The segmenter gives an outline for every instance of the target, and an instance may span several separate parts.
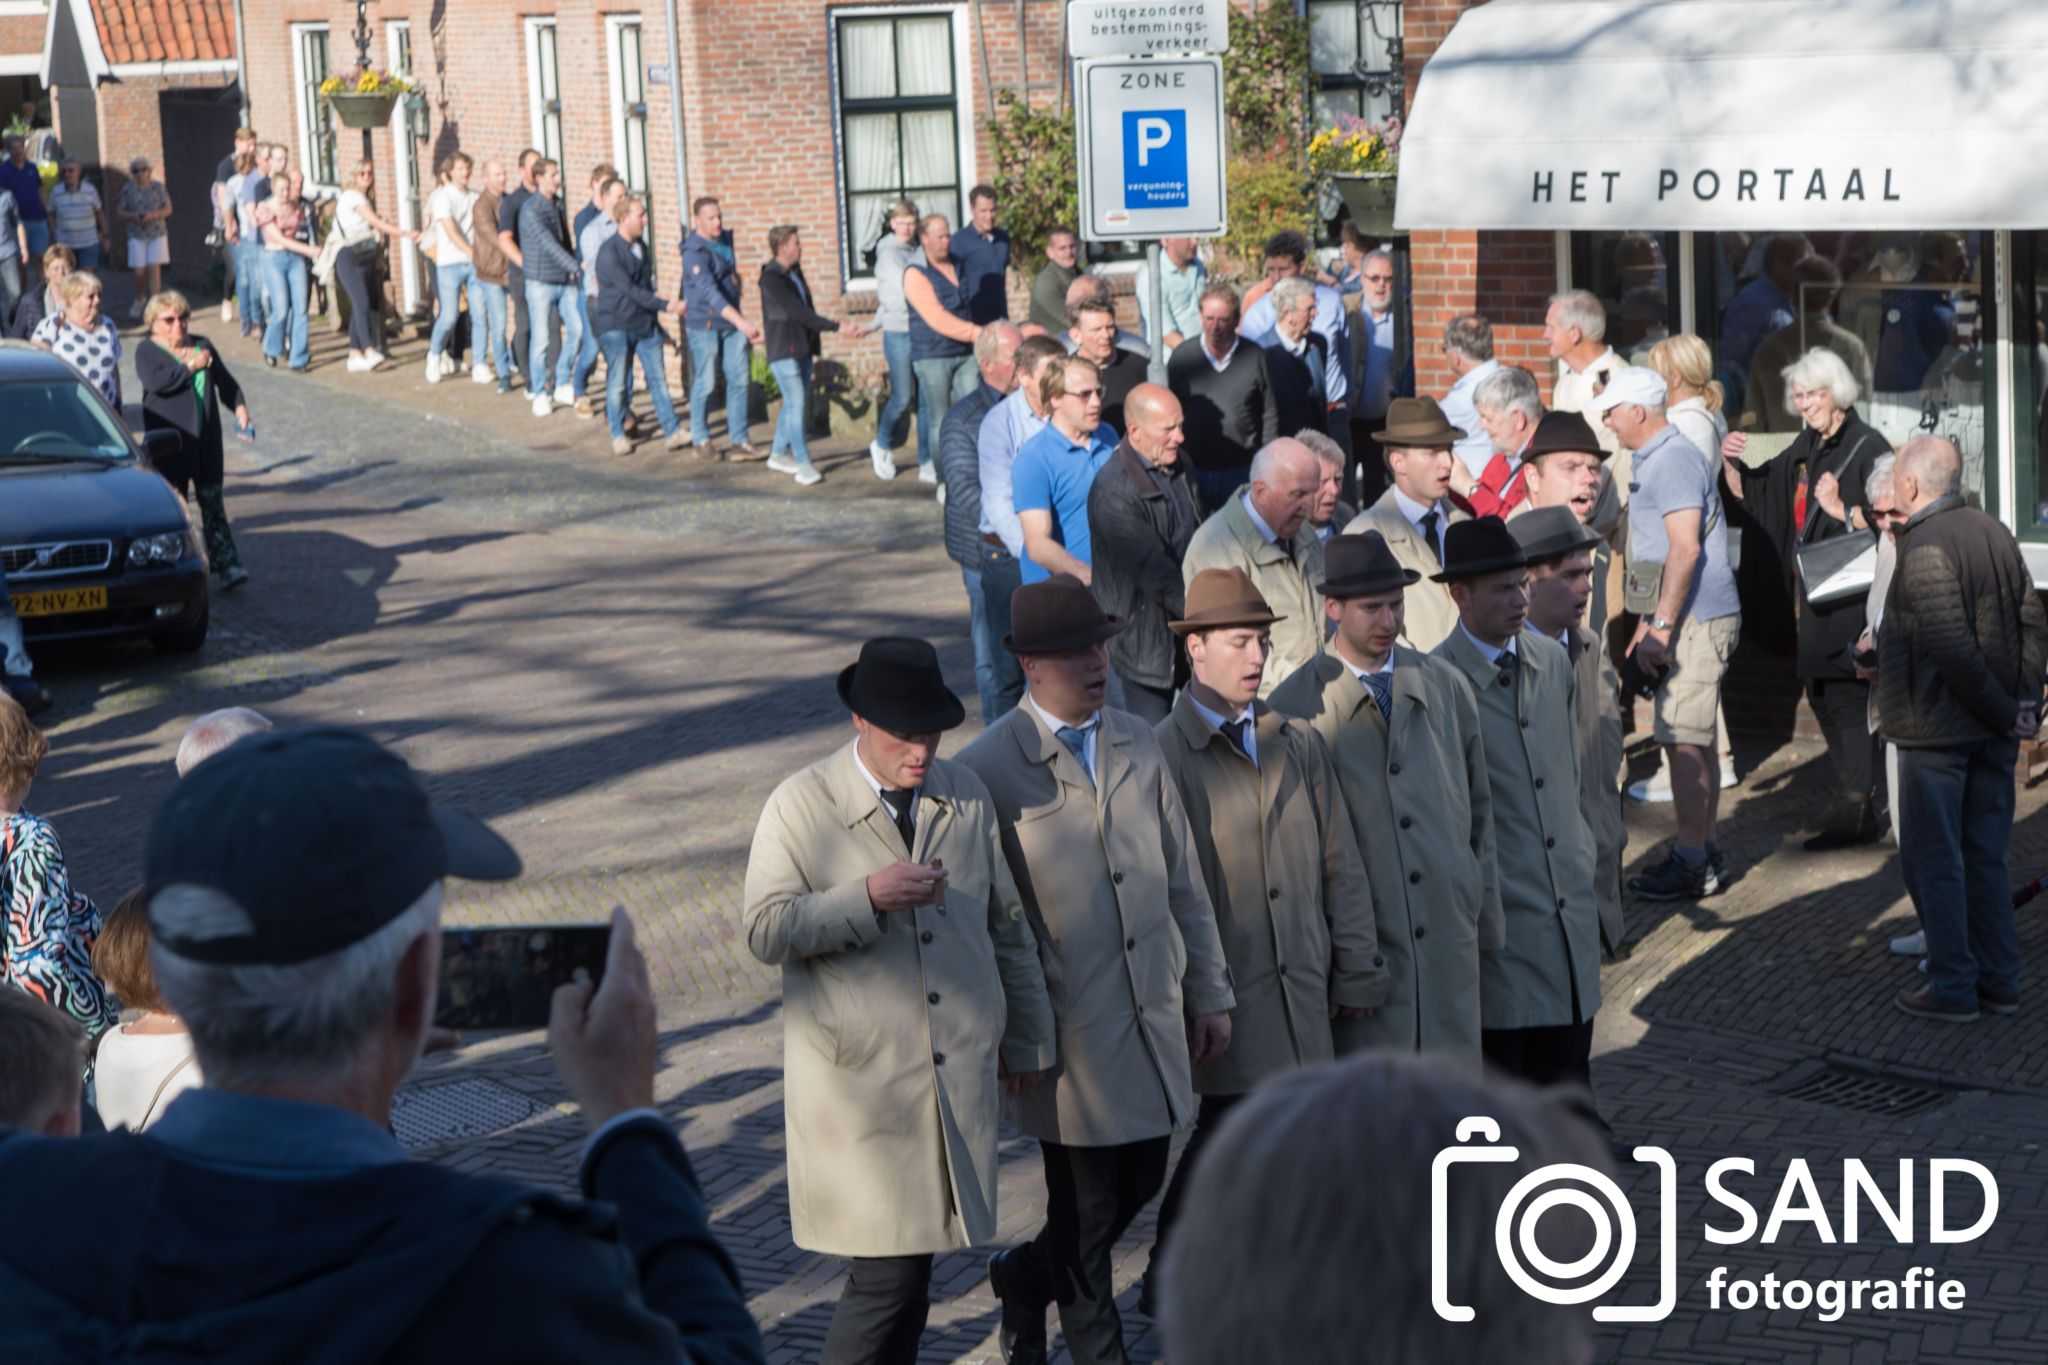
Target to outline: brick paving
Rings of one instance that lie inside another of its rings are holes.
[[[271,374],[244,342],[221,342],[249,389],[263,441],[230,457],[230,503],[254,582],[217,605],[213,638],[195,659],[162,660],[141,649],[66,650],[40,657],[61,705],[51,716],[54,751],[31,803],[56,821],[84,887],[110,901],[134,879],[148,813],[169,784],[175,738],[190,716],[219,704],[253,704],[280,720],[364,724],[407,754],[442,798],[489,817],[522,848],[530,875],[508,888],[455,887],[450,916],[468,923],[586,920],[624,903],[642,924],[665,1011],[658,1094],[692,1151],[778,1360],[814,1359],[844,1267],[790,1245],[784,1192],[778,982],[738,941],[739,886],[755,814],[774,783],[845,736],[831,679],[866,635],[895,630],[933,637],[956,691],[973,693],[959,577],[937,546],[937,510],[915,480],[873,481],[858,449],[823,447],[828,483],[803,494],[757,465],[704,464],[685,452],[611,457],[599,423],[530,418],[522,405],[461,381],[428,388],[408,362],[373,376]],[[1631,906],[1629,956],[1605,968],[1594,1072],[1603,1111],[1623,1139],[1671,1149],[1681,1172],[1680,1308],[1667,1322],[1606,1333],[1599,1358],[1616,1361],[2039,1361],[2048,1357],[2048,1225],[2040,1137],[2048,1122],[2048,1025],[2038,1010],[1961,1029],[1905,1019],[1886,1000],[1913,972],[1884,945],[1911,924],[1890,848],[1806,856],[1797,841],[1827,792],[1819,750],[1800,743],[1744,759],[1745,781],[1724,805],[1724,844],[1743,877],[1728,894],[1700,906]],[[1773,1246],[1706,1246],[1699,1174],[1720,1155],[1758,1159],[1744,1192],[1764,1208],[1789,1155],[1809,1158],[1825,1202],[1839,1206],[1839,1159],[1968,1156],[1998,1174],[2002,1211],[1986,1237],[1960,1247],[1829,1247],[1801,1227]],[[536,1034],[482,1039],[423,1066],[407,1095],[420,1114],[474,1101],[519,1119],[490,1135],[420,1143],[429,1158],[566,1187],[581,1137]],[[1708,1312],[1700,1282],[1712,1264],[1747,1277],[1894,1276],[1918,1262],[1967,1284],[1964,1312],[1849,1316],[1831,1325],[1791,1311]],[[977,1252],[940,1260],[926,1360],[994,1360],[995,1311]],[[1913,1114],[1860,1112],[1783,1093],[1835,1073],[1931,1083],[1943,1091]],[[1027,1235],[1042,1212],[1036,1151],[1015,1137],[1003,1146],[1001,1237]],[[2011,862],[2020,881],[2048,866],[2048,793],[2023,790]],[[1653,855],[1669,832],[1669,806],[1631,809],[1632,855]],[[1119,1283],[1130,1306],[1149,1237],[1149,1214],[1119,1251]],[[1159,1357],[1152,1325],[1130,1312],[1134,1359]],[[2020,919],[2029,961],[2048,951],[2039,910]]]

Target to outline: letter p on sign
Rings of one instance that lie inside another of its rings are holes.
[[[1131,210],[1187,207],[1189,202],[1187,128],[1186,110],[1126,110],[1122,117],[1125,208]]]

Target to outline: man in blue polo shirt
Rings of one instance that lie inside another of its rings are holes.
[[[1081,357],[1056,357],[1046,362],[1040,380],[1050,419],[1046,427],[1021,447],[1012,471],[1012,490],[1015,510],[1023,531],[1025,551],[1020,568],[1023,583],[1038,582],[1065,571],[1087,584],[1092,576],[1086,501],[1096,473],[1113,453],[1118,437],[1101,418],[1103,392],[1099,369]]]
[[[961,286],[967,297],[970,320],[979,325],[1008,318],[1007,271],[1011,255],[1011,240],[1008,233],[996,225],[997,197],[993,187],[980,183],[969,192],[970,221],[953,234],[950,250],[962,273]]]

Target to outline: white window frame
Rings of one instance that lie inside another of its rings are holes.
[[[299,144],[298,160],[309,192],[338,193],[338,185],[319,182],[313,178],[318,159],[314,154],[314,136],[322,128],[325,115],[317,92],[309,91],[305,71],[305,37],[317,32],[328,39],[330,76],[332,72],[332,41],[329,23],[324,22],[292,23],[289,27],[291,43],[293,95]],[[340,158],[337,145],[334,169],[338,179]]]
[[[638,102],[644,109],[647,103],[644,45],[641,49],[640,69],[629,72],[639,89],[638,101],[629,100],[628,79],[629,69],[625,61],[624,30],[630,27],[638,32],[643,44],[645,33],[639,15],[606,16],[606,32],[609,79],[609,99],[613,148],[613,162],[631,193],[644,196],[650,191],[652,171],[647,129],[647,116],[643,113],[638,120],[641,182],[636,184],[632,177],[633,159],[631,146],[634,120],[629,114],[629,104]]]
[[[543,72],[540,36],[542,29],[555,36],[555,100],[560,103],[561,78],[557,24],[553,16],[528,17],[523,21],[531,143],[544,157],[558,161],[562,160],[564,139],[560,111],[555,112],[557,133],[554,147],[548,146],[546,97],[543,92]]]
[[[410,116],[406,98],[401,97],[393,107],[389,124],[394,154],[393,169],[393,188],[397,205],[397,220],[402,229],[413,230],[421,227],[407,191],[410,162],[418,153],[410,133]],[[411,316],[418,312],[432,287],[423,281],[423,259],[416,245],[411,243],[393,243],[393,253],[400,265],[401,307],[404,315]],[[387,72],[410,79],[410,69],[401,70],[401,38],[410,39],[411,21],[400,19],[386,23]]]
[[[975,157],[975,131],[979,124],[973,102],[978,92],[974,76],[970,30],[972,17],[968,3],[953,3],[836,5],[827,10],[834,173],[835,217],[840,242],[834,256],[843,292],[873,292],[877,286],[873,277],[851,278],[846,267],[845,239],[849,230],[846,209],[844,150],[841,135],[838,26],[841,18],[864,19],[950,14],[952,21],[957,150],[962,211],[968,194],[980,178]]]

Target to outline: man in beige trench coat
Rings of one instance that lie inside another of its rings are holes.
[[[1497,867],[1508,942],[1481,967],[1482,1049],[1488,1063],[1538,1085],[1575,1082],[1589,1087],[1592,1020],[1600,1002],[1598,914],[1594,889],[1594,842],[1580,803],[1579,749],[1574,722],[1574,679],[1570,661],[1560,644],[1527,628],[1527,558],[1511,531],[1498,518],[1483,518],[1454,527],[1447,539],[1443,574],[1461,613],[1458,626],[1435,653],[1456,667],[1470,685],[1477,705],[1492,798]]]
[[[1323,650],[1324,634],[1311,585],[1321,576],[1324,543],[1306,523],[1321,483],[1321,464],[1315,453],[1297,439],[1283,436],[1261,448],[1252,462],[1249,482],[1200,525],[1182,561],[1183,578],[1188,585],[1205,570],[1235,568],[1243,570],[1272,609],[1280,613],[1272,635],[1271,658],[1259,695],[1264,698],[1283,678]]]
[[[745,925],[755,956],[784,968],[786,1131],[793,1240],[800,1248],[854,1258],[820,1358],[829,1364],[914,1361],[924,1324],[933,1253],[987,1241],[996,1232],[998,1087],[1024,1084],[1054,1062],[1052,1014],[1035,942],[998,840],[994,809],[983,783],[962,765],[934,757],[941,733],[961,723],[965,709],[944,684],[932,646],[920,639],[870,640],[839,680],[840,695],[854,713],[855,741],[777,787],[760,818],[745,883]]]
[[[1341,1055],[1371,1047],[1451,1053],[1479,1059],[1481,957],[1505,943],[1486,761],[1471,693],[1452,666],[1401,645],[1405,590],[1417,575],[1400,564],[1378,533],[1334,536],[1326,547],[1325,576],[1319,587],[1335,630],[1330,650],[1288,678],[1270,697],[1275,711],[1305,719],[1325,743],[1334,765],[1356,842],[1365,860],[1388,991],[1383,1006],[1366,1018],[1332,1021],[1335,1050]]]
[[[1109,670],[1106,642],[1126,624],[1104,614],[1085,584],[1062,573],[1015,591],[1008,648],[1018,655],[1028,683],[1026,700],[965,748],[959,760],[983,780],[995,802],[1004,851],[1038,941],[1057,1026],[1058,1064],[1049,1078],[1016,1097],[1010,1113],[1019,1129],[1040,1141],[1047,1183],[1047,1223],[1034,1240],[993,1257],[989,1274],[1003,1311],[999,1340],[1007,1362],[1045,1360],[1046,1308],[1057,1301],[1068,1350],[1077,1365],[1122,1365],[1127,1359],[1110,1277],[1114,1243],[1163,1183],[1172,1133],[1195,1119],[1190,1069],[1225,1053],[1234,997],[1209,899],[1196,872],[1192,832],[1152,731],[1132,716],[1104,707]]]
[[[1197,858],[1216,917],[1237,1000],[1229,1052],[1194,1068],[1199,1115],[1159,1207],[1151,1264],[1159,1266],[1197,1155],[1233,1106],[1267,1076],[1334,1059],[1333,1019],[1360,1020],[1385,1001],[1387,980],[1365,870],[1326,747],[1304,721],[1282,715],[1256,702],[1268,660],[1268,631],[1278,618],[1243,569],[1206,569],[1189,584],[1185,618],[1170,623],[1190,655],[1191,679],[1155,733],[1193,829]],[[1148,1270],[1146,1311],[1155,1280]]]
[[[1468,433],[1450,423],[1435,399],[1396,398],[1389,407],[1384,430],[1373,433],[1384,449],[1391,483],[1382,497],[1348,524],[1345,534],[1379,533],[1400,563],[1417,575],[1406,593],[1403,645],[1429,652],[1454,629],[1458,615],[1445,587],[1432,577],[1442,565],[1442,546],[1450,525],[1469,519],[1469,513],[1449,498],[1454,445]]]

